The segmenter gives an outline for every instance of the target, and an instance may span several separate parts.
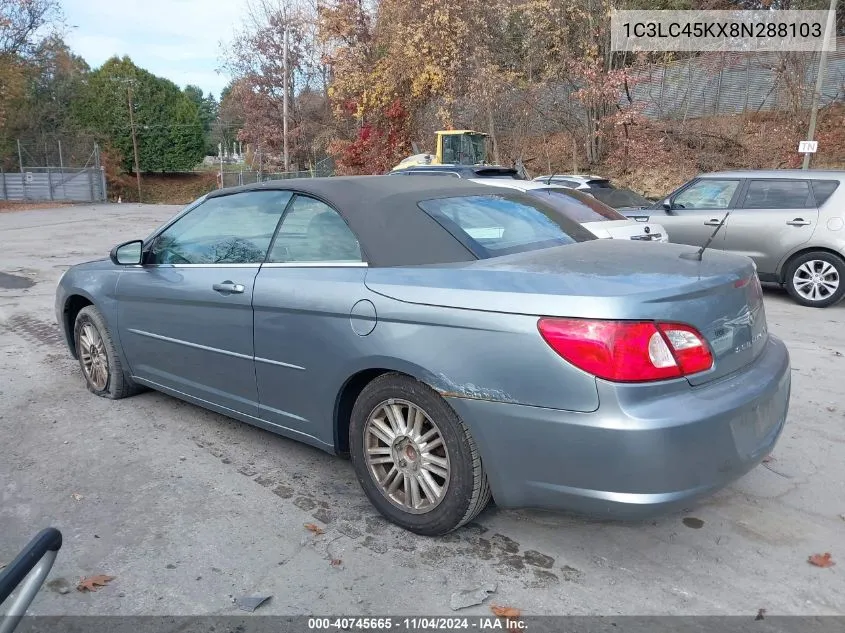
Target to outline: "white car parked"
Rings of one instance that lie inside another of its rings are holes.
[[[585,193],[557,185],[533,181],[494,179],[471,179],[478,184],[515,189],[544,200],[569,218],[579,223],[599,238],[626,239],[644,241],[669,242],[669,238],[664,227],[660,224],[629,219],[614,209]]]
[[[653,202],[629,189],[616,187],[609,179],[593,175],[555,174],[554,175],[538,176],[532,180],[536,182],[542,182],[548,185],[556,185],[579,190],[590,195],[607,205],[623,213],[652,206]]]

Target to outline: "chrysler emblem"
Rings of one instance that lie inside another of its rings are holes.
[[[742,325],[753,326],[755,319],[753,312],[746,307],[737,317],[731,320],[726,322],[725,325],[732,326],[744,326]]]

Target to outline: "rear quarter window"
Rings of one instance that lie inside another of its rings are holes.
[[[518,195],[474,195],[426,200],[418,203],[419,207],[429,215],[480,258],[486,258],[568,244],[595,239],[595,236],[575,222],[563,216],[542,202]]]
[[[820,207],[826,202],[839,185],[839,181],[833,180],[812,180],[812,187],[816,205]]]
[[[750,180],[742,208],[753,209],[801,209],[811,207],[813,202],[810,193],[809,181],[803,180],[792,180],[760,179],[762,180]]]
[[[537,189],[527,192],[533,197],[545,202],[569,219],[579,223],[624,220],[628,220],[625,216],[590,195],[573,190],[548,188],[550,189]]]

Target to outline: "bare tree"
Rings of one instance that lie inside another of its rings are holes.
[[[0,57],[10,55],[28,55],[36,48],[38,38],[36,36],[41,29],[61,19],[61,10],[57,0],[0,0]]]

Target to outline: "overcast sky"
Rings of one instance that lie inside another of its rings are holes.
[[[62,4],[69,28],[66,40],[74,52],[82,56],[94,69],[113,56],[129,55],[133,62],[156,75],[170,79],[182,88],[189,84],[199,85],[205,92],[211,91],[219,98],[220,91],[229,82],[229,77],[216,71],[220,68],[221,41],[230,42],[234,32],[241,24],[247,0],[63,0]]]

